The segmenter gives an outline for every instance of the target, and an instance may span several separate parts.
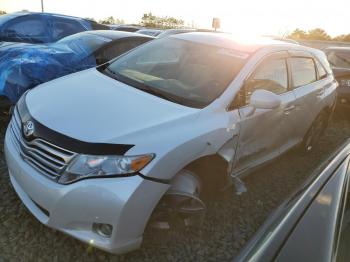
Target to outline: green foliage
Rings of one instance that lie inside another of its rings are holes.
[[[151,13],[145,13],[141,19],[141,25],[146,27],[153,28],[167,29],[174,28],[179,28],[184,26],[184,21],[180,19],[177,19],[173,17],[167,17],[169,16],[164,17],[160,17],[156,16]]]
[[[307,39],[307,33],[303,30],[296,28],[298,29],[296,29],[286,38],[292,38],[290,39],[298,40]]]
[[[319,40],[328,41],[333,39],[328,35],[326,31],[320,28],[313,29],[308,31],[308,32],[305,31],[297,28],[287,37],[296,40]]]
[[[1,10],[0,11],[0,15],[2,15],[6,14],[6,12]]]
[[[350,42],[350,34],[345,34],[347,35],[341,35],[334,38],[335,41],[348,42]]]
[[[98,21],[100,22],[98,23],[105,24],[125,24],[124,20],[123,19],[115,18],[112,16],[106,18]]]
[[[319,40],[328,41],[332,39],[326,32],[325,30],[318,28],[308,31],[308,39],[311,40]]]
[[[290,34],[286,37],[293,39],[297,41],[302,40],[312,40],[329,41],[333,41],[350,42],[350,34],[346,34],[337,36],[333,38],[324,30],[320,28],[312,29],[307,32],[303,30],[297,28]]]

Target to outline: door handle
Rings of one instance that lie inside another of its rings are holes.
[[[294,105],[287,107],[284,109],[284,113],[287,115],[289,115],[291,111],[295,109],[297,107]]]

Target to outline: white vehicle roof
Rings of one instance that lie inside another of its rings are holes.
[[[262,37],[252,40],[242,41],[237,40],[234,36],[228,33],[201,32],[193,32],[189,33],[186,33],[169,36],[171,37],[188,41],[204,44],[211,45],[219,47],[241,51],[247,53],[253,53],[259,49],[269,46],[276,45],[282,46],[295,47],[292,49],[297,49],[307,51],[311,51],[311,48],[310,48],[296,44],[284,42],[285,41],[274,40],[270,38],[266,38]]]

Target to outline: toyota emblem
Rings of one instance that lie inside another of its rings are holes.
[[[28,121],[26,122],[25,122],[23,126],[23,131],[26,138],[27,136],[27,138],[33,135],[34,131],[35,131],[35,127],[33,122],[32,121]]]

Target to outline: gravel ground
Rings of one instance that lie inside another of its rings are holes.
[[[318,144],[313,153],[303,157],[294,150],[244,179],[248,191],[238,197],[233,190],[229,190],[209,202],[207,215],[205,219],[203,228],[194,232],[179,233],[171,232],[166,237],[158,232],[146,237],[144,245],[141,249],[125,255],[119,256],[109,254],[90,247],[59,232],[41,225],[26,209],[16,195],[10,184],[3,156],[2,147],[3,137],[7,121],[4,117],[0,122],[0,192],[1,196],[0,209],[0,261],[227,261],[232,260],[242,247],[275,208],[305,181],[320,163],[324,160],[340,145],[350,136],[350,123],[344,119],[333,121]],[[159,236],[162,240],[160,245]]]

